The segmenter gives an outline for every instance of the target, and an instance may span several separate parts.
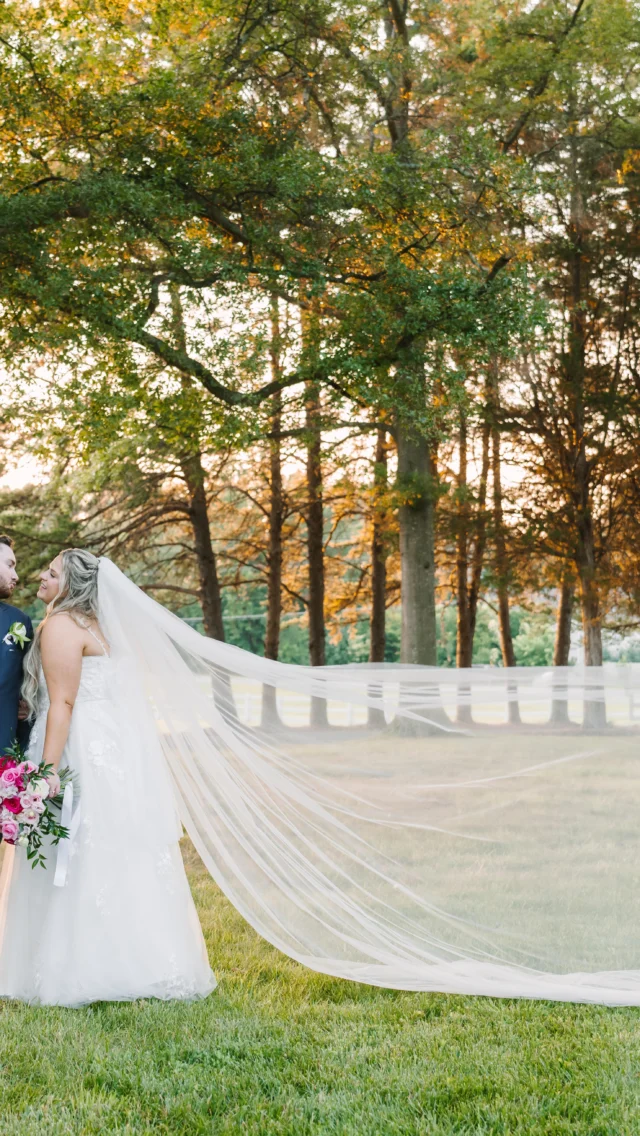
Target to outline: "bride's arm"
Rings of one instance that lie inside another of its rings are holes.
[[[84,640],[83,632],[66,613],[61,613],[47,620],[43,628],[40,641],[43,669],[49,694],[50,704],[47,717],[43,756],[43,761],[57,770],[68,736],[73,708],[80,683]]]

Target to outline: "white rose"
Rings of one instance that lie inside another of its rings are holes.
[[[29,790],[32,794],[36,794],[43,798],[43,799],[47,797],[49,792],[49,786],[47,782],[44,778],[38,778],[30,783]]]

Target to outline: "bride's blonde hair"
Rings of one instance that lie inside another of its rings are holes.
[[[45,617],[35,633],[33,642],[25,657],[22,696],[27,704],[31,717],[37,712],[39,683],[41,659],[40,636],[46,621],[55,613],[64,611],[68,613],[80,623],[86,620],[98,621],[98,579],[99,559],[92,553],[82,549],[65,549],[61,553],[62,567],[59,579],[59,592],[48,606]]]

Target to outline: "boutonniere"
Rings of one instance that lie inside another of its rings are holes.
[[[8,632],[4,637],[3,642],[8,645],[14,645],[24,649],[27,643],[31,641],[27,634],[27,630],[24,623],[15,621],[10,627]]]

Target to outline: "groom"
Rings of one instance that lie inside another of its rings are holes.
[[[24,707],[20,705],[20,691],[22,680],[24,654],[33,638],[33,628],[29,617],[17,608],[6,602],[11,596],[18,581],[15,556],[10,537],[0,535],[0,757],[16,740],[24,747],[28,742],[29,724],[24,718]]]

